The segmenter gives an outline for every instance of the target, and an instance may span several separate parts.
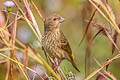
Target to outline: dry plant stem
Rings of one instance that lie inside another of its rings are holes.
[[[107,80],[112,80],[106,76],[106,75],[101,72],[98,73],[100,74]],[[105,69],[104,71],[106,72]],[[109,74],[109,76],[110,76],[110,75]],[[97,80],[98,80],[98,79],[97,78]],[[113,78],[113,80],[114,80],[114,79]]]
[[[100,30],[88,43],[89,47],[88,45],[87,48],[85,58],[85,73],[86,77],[88,74],[87,73],[87,69],[86,71],[87,67],[87,54],[88,54],[91,47],[91,44],[92,42],[95,38],[102,30]],[[89,59],[88,58],[88,60],[89,60]],[[89,65],[88,66],[89,68]]]
[[[14,80],[13,75],[13,71],[14,73],[13,68],[13,63],[14,62],[10,61],[10,72],[9,77],[10,75],[10,80]],[[13,59],[14,58],[13,51],[12,49],[11,51],[11,58]]]
[[[118,55],[117,55],[111,59],[107,61],[101,66],[99,66],[101,67],[97,69],[88,76],[85,80],[88,80],[92,77],[98,72],[106,66],[108,65],[115,60],[119,58],[120,58],[120,51]],[[116,48],[119,52],[119,49],[116,44],[115,44],[113,40],[107,31],[104,29],[105,32],[107,36]]]
[[[97,11],[97,9],[95,9],[91,15],[91,16],[87,25],[84,33],[82,39],[79,44],[79,46],[80,46],[87,35],[89,27],[90,27],[91,22],[93,19]],[[85,55],[85,75],[89,74],[88,73],[86,73],[90,71],[88,67],[87,68],[87,63],[89,65],[91,63],[87,62],[90,60],[90,55],[91,54],[87,53]],[[90,53],[90,48],[88,49],[89,51]],[[98,7],[100,7],[99,5]]]
[[[27,0],[23,0],[23,1],[25,5],[26,12],[27,14],[26,15],[29,20],[33,23],[33,27],[34,27],[40,39],[42,38],[42,36],[40,32],[39,28],[35,19],[29,6],[29,4]],[[23,16],[25,17],[24,14]]]
[[[29,48],[31,48],[32,50],[36,55],[37,56],[37,54],[40,54],[36,52],[36,50],[33,48],[30,45]],[[24,49],[26,46],[24,44],[17,40],[18,44],[20,44]],[[52,60],[52,63],[54,64]],[[60,75],[58,74],[58,75]],[[55,68],[54,68],[55,69]],[[58,73],[58,72],[57,72]],[[48,79],[48,78],[47,78]],[[63,80],[64,80],[64,79]]]
[[[19,45],[25,49],[26,47],[24,44],[17,39],[16,40],[16,41]]]
[[[120,30],[119,27],[117,26],[115,19],[113,18],[113,15],[111,15],[111,13],[107,9],[103,2],[102,2],[102,0],[98,0],[99,2],[98,4],[103,8],[103,10],[107,13],[108,17],[106,17],[106,15],[96,5],[93,0],[89,0],[89,1],[98,11],[113,27],[120,34]],[[108,18],[109,17],[109,18]]]
[[[17,59],[15,54],[14,58],[15,56],[15,60],[1,53],[0,54],[0,55],[6,58],[11,61],[16,62],[14,63],[18,64],[19,68],[20,66],[24,67],[24,65],[17,61],[19,60]],[[0,51],[12,50],[11,46],[13,45],[11,44],[10,44],[5,40],[2,38],[2,39],[4,42],[8,47],[8,49],[4,49]],[[39,76],[37,72],[26,66],[27,69],[35,73]],[[17,49],[21,51],[21,50],[22,49],[20,49],[16,47],[15,48]],[[25,73],[23,72],[25,77],[26,77]],[[21,45],[23,48],[24,46],[23,45],[25,44]],[[23,50],[22,50],[23,53],[25,51]],[[22,69],[21,69],[22,71],[24,70]],[[9,36],[11,36],[10,34]],[[3,29],[3,31],[4,31],[4,30]],[[18,42],[18,44],[19,44],[19,43]],[[10,70],[9,69],[9,71],[10,71]]]
[[[26,17],[27,17],[29,21],[33,22],[32,19],[30,12],[31,12],[29,2],[28,4],[27,0],[23,0],[24,4],[24,8],[26,9],[24,9]]]
[[[17,11],[17,15],[16,15],[13,29],[12,36],[12,47],[11,54],[11,58],[14,59],[15,51],[15,45],[16,33],[17,21],[17,17],[18,13]],[[13,62],[11,60],[10,65],[10,80],[14,80],[14,78],[13,71],[14,73],[13,68]]]
[[[106,66],[119,58],[120,58],[120,53],[114,57],[113,58],[108,60],[109,61],[104,62],[104,64],[102,65],[97,69],[93,71],[90,75],[85,78],[85,80],[89,80],[91,78],[97,73],[101,70]]]
[[[3,56],[1,52],[0,55],[14,62],[18,64],[18,65],[25,77],[27,79],[30,77],[28,76],[27,78],[27,74],[23,71],[24,65],[20,63],[19,62],[17,58],[16,59],[16,55],[14,56],[15,58],[15,60],[8,57],[4,55]],[[26,66],[26,70],[27,69],[35,73],[39,76],[37,72]],[[15,48],[19,50],[21,50],[17,48],[17,47]],[[8,49],[11,50],[11,48]],[[11,47],[11,44],[10,45]],[[5,51],[6,51],[6,50],[5,49]],[[23,50],[23,52],[24,52],[24,51]],[[23,68],[22,69],[22,67],[23,67]]]
[[[34,52],[32,53],[37,54],[37,50],[33,48],[33,47],[29,45],[28,48],[29,48]],[[50,77],[46,76],[46,79],[44,79],[44,78],[40,76],[41,79],[40,80],[49,80],[49,78]],[[34,80],[35,75],[34,73],[33,80]]]
[[[96,37],[97,35],[103,31],[103,29],[99,30],[93,37],[93,39],[92,37],[88,44],[90,45],[88,46],[87,47],[86,53],[88,53],[89,48],[90,48],[93,41]]]
[[[14,57],[15,51],[15,46],[16,34],[17,22],[17,16],[16,14],[14,25],[12,34],[11,38],[12,36],[12,57]],[[18,12],[17,13],[18,15]]]
[[[103,31],[103,29],[102,29],[100,30],[99,30],[89,42],[89,46],[87,47],[87,51],[89,49],[91,45],[93,40],[95,39],[97,35]]]
[[[101,32],[105,33],[105,34],[109,39],[118,51],[119,54],[111,59],[107,61],[101,66],[99,66],[101,67],[97,69],[88,76],[85,80],[89,80],[91,78],[98,72],[106,66],[107,66],[113,61],[119,58],[120,58],[120,50],[113,40],[109,33],[108,32],[105,28],[100,28],[102,29],[98,31],[100,32],[96,32],[98,33],[91,39],[89,44],[91,45],[92,42],[95,37]],[[99,26],[102,27],[100,25],[93,25],[95,26]],[[88,48],[89,48],[89,47],[88,46]]]
[[[96,8],[92,13],[90,19],[88,20],[90,20],[87,25],[86,28],[85,36],[87,44],[85,45],[89,46],[89,42],[91,37],[93,36],[92,31],[93,30],[91,26],[90,28],[90,25],[95,16],[97,12]],[[91,69],[90,66],[91,68],[91,48],[89,48],[87,53],[85,55],[85,76],[86,76],[90,73]]]
[[[38,53],[37,56],[41,61],[46,68],[59,80],[62,80],[60,78],[51,68],[45,61]],[[30,27],[30,28],[34,29],[33,28],[29,21],[22,10],[16,2],[15,0],[12,0],[15,4],[17,8],[18,8],[20,12],[23,16]],[[33,33],[34,32],[36,37],[37,37],[40,42],[41,42],[41,40],[39,36],[38,37],[38,33],[36,33],[33,29]]]
[[[19,64],[19,65],[24,67],[25,66],[21,63],[13,59],[12,59],[9,57],[1,53],[0,54],[0,55],[6,58],[11,61],[12,61],[17,64]],[[39,74],[37,72],[28,67],[26,67],[27,69],[37,74],[38,76]]]
[[[97,9],[95,9],[91,16],[91,17],[86,27],[85,32],[83,35],[82,39],[79,44],[79,47],[85,38],[87,33],[92,20],[93,20],[94,17],[97,11]],[[99,5],[98,7],[100,7]]]
[[[117,44],[117,38],[118,34],[115,30],[115,32],[112,38],[115,44],[116,42]],[[113,43],[112,45],[112,55],[114,53],[115,49],[115,47]]]
[[[105,28],[100,25],[96,24],[93,23],[94,26],[99,27],[100,27],[100,29],[98,33],[93,37],[93,39],[92,38],[90,44],[91,44],[93,40],[100,32],[104,32],[102,33],[107,36],[112,43],[118,51],[119,53],[120,50],[114,41],[111,36]]]
[[[43,22],[45,19],[42,15],[40,11],[33,1],[34,0],[30,0],[32,4],[38,13],[42,20]]]
[[[16,16],[16,13],[12,12],[9,12],[9,14],[14,15]],[[19,17],[24,18],[24,17],[18,14],[17,16]],[[8,12],[5,10],[3,10],[3,12]]]
[[[27,45],[25,49],[24,60],[24,70],[26,73],[26,67],[28,63],[28,47]]]
[[[40,42],[41,42],[41,38],[40,37],[41,35],[38,35],[38,32],[37,34],[30,22],[27,18],[26,16],[20,7],[16,2],[15,0],[12,0],[15,4],[19,11],[23,16],[25,20],[33,31],[35,35],[39,41]],[[37,28],[37,30],[38,30],[38,29]]]
[[[61,80],[61,79],[56,73],[55,75],[54,71],[51,71],[52,75],[54,73],[54,75],[57,79],[57,80]],[[46,62],[44,62],[43,58],[42,61],[44,64],[44,65],[48,66],[47,69],[50,70],[52,68],[50,67],[49,66]],[[42,57],[38,54],[40,53],[37,53],[37,57],[40,58]]]
[[[105,31],[107,36],[115,47],[118,51],[119,54],[120,52],[120,50],[116,44],[113,40],[112,38],[107,31]]]
[[[7,61],[6,63],[7,67],[6,65],[7,70],[6,68],[6,73],[5,80],[8,80],[9,73],[10,65],[10,61]]]
[[[27,69],[27,66],[23,65],[25,66],[22,66],[18,64],[18,66],[20,70],[24,76],[26,80],[30,80],[30,79],[25,69]],[[15,54],[15,60],[19,62],[20,62],[17,58]],[[39,76],[39,75],[38,74],[38,76]]]

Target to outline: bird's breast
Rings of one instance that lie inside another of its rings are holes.
[[[50,32],[48,33],[49,32],[45,33],[42,40],[42,44],[45,49],[48,53],[52,53],[50,54],[56,53],[57,48],[60,47],[61,43],[60,45],[60,36],[58,32]]]

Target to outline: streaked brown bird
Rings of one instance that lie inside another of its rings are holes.
[[[72,52],[72,51],[69,44],[67,39],[65,37],[60,27],[61,24],[64,20],[64,18],[58,15],[54,14],[55,15],[52,15],[45,19],[44,24],[44,33],[42,39],[42,45],[45,50],[53,60],[57,59],[58,63],[59,61],[58,65],[60,64],[62,60],[66,59],[70,62],[71,62],[74,68],[79,72],[80,72],[78,68],[77,68],[75,63],[73,59]]]

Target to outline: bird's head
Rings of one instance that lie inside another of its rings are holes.
[[[45,24],[45,28],[50,28],[55,29],[53,28],[58,28],[60,25],[64,20],[64,18],[58,15],[54,14],[55,15],[52,15],[45,19],[44,24]]]

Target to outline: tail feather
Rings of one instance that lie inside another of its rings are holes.
[[[72,56],[70,56],[69,60],[72,64],[73,67],[79,72],[81,71],[78,69],[76,64]]]
[[[79,72],[81,71],[78,69],[76,64],[74,60],[72,55],[69,55],[69,58],[66,59],[71,62],[72,66]]]
[[[79,72],[81,71],[77,68],[75,61],[74,63],[73,59],[72,62],[71,62],[74,68]]]

